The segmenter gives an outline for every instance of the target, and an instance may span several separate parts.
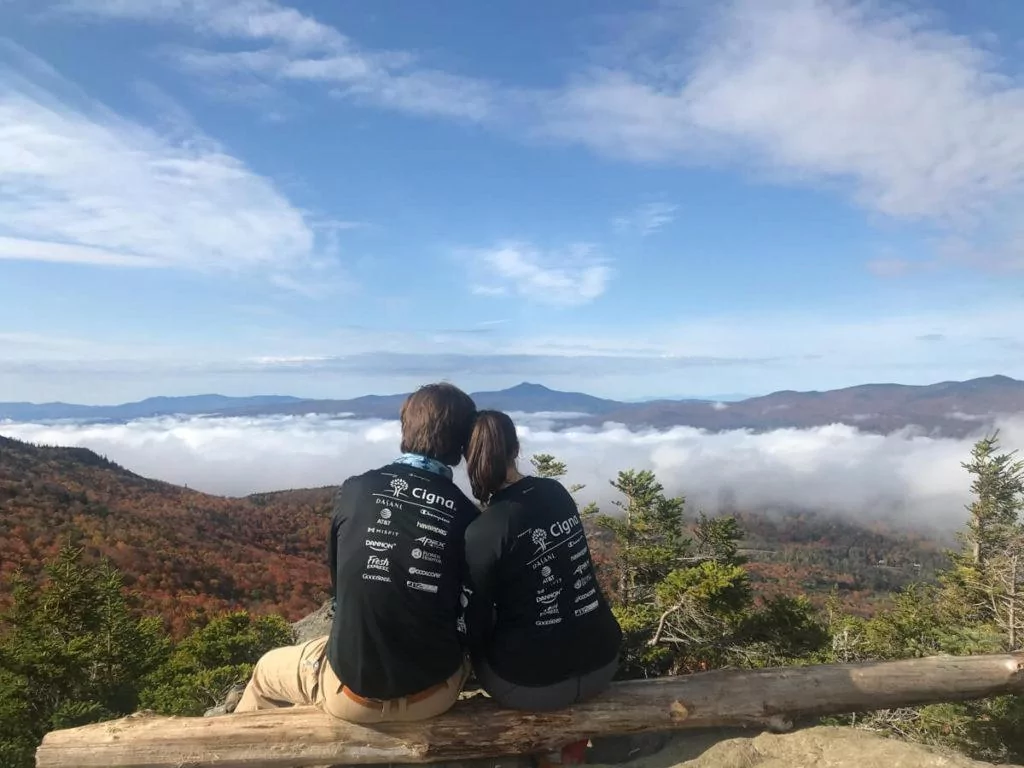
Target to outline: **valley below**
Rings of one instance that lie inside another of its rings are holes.
[[[256,613],[278,613],[292,622],[322,604],[330,584],[325,555],[334,486],[254,494],[236,498],[213,495],[137,475],[87,449],[37,446],[0,436],[0,602],[7,601],[11,576],[19,570],[31,579],[40,576],[42,563],[66,543],[82,548],[86,559],[108,558],[120,570],[138,608],[161,616],[177,636],[209,615],[240,607]],[[930,532],[894,529],[877,522],[859,525],[824,512],[743,512],[736,514],[744,533],[741,549],[757,591],[765,596],[806,594],[820,605],[833,591],[848,611],[867,616],[885,603],[891,591],[915,580],[927,579],[945,564],[946,537]],[[596,560],[614,558],[614,546],[603,530],[589,528]],[[692,523],[699,509],[689,509],[685,518]]]

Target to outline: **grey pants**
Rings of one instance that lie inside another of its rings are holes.
[[[483,659],[476,660],[476,672],[479,682],[488,694],[502,707],[512,709],[530,711],[549,711],[562,709],[591,698],[601,693],[608,688],[618,669],[619,661],[617,657],[613,662],[595,671],[547,686],[521,686],[513,684],[499,677]]]

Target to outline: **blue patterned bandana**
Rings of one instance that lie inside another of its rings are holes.
[[[453,473],[451,468],[442,462],[432,458],[418,454],[412,453],[405,453],[391,463],[395,463],[408,465],[443,476],[450,480],[453,478]]]

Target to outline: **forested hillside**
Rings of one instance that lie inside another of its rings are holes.
[[[41,574],[43,560],[54,555],[65,542],[82,548],[85,559],[108,557],[124,576],[126,586],[139,593],[140,606],[164,616],[177,634],[189,627],[192,615],[242,607],[259,612],[274,611],[294,620],[321,603],[328,580],[323,555],[328,528],[326,513],[331,493],[313,491],[247,499],[221,498],[140,477],[82,448],[39,447],[0,437],[0,602],[8,596],[10,575],[20,567],[30,578]]]
[[[199,715],[234,684],[245,680],[262,652],[291,641],[291,630],[281,617],[243,612],[183,615],[170,604],[174,563],[201,563],[220,545],[246,561],[245,573],[291,562],[322,570],[314,561],[284,550],[313,545],[303,537],[322,524],[330,489],[271,494],[240,501],[215,499],[139,478],[88,452],[41,448],[3,442],[4,519],[12,518],[25,551],[46,552],[63,538],[78,537],[79,546],[65,545],[37,572],[4,576],[11,600],[0,616],[0,766],[30,768],[35,747],[46,731],[118,717],[141,707],[168,714]],[[588,505],[580,511],[595,544],[598,578],[624,631],[619,678],[641,678],[727,667],[762,667],[1018,651],[1024,642],[1024,466],[993,437],[978,442],[968,462],[973,497],[960,545],[931,582],[911,583],[869,619],[844,610],[838,590],[815,606],[796,582],[772,596],[747,556],[761,551],[743,544],[771,544],[773,526],[791,529],[799,519],[783,517],[750,533],[740,517],[709,518],[669,495],[651,471],[624,470],[611,482],[619,495],[607,510]],[[1004,694],[985,700],[861,714],[841,721],[947,747],[997,762],[1024,760],[1024,699]],[[810,518],[790,547],[795,554],[822,551],[840,563],[867,562],[879,556],[916,558],[907,539],[868,532],[846,543],[832,521]],[[124,572],[96,555],[134,552],[140,535],[163,557],[161,573]],[[561,478],[567,468],[553,456],[532,457],[537,474]],[[181,639],[167,636],[166,618],[189,621],[189,633]],[[159,588],[136,603],[127,582]],[[288,521],[309,521],[307,534],[288,538]],[[158,500],[160,506],[136,510],[128,503]],[[185,593],[195,599],[204,583],[197,579]],[[241,543],[248,527],[258,545]],[[194,551],[171,551],[187,543]],[[175,512],[172,501],[188,509]]]
[[[139,606],[166,617],[175,635],[181,635],[197,615],[233,608],[277,612],[292,621],[319,605],[329,582],[323,559],[333,487],[265,493],[241,499],[219,497],[143,478],[85,449],[35,446],[0,437],[0,576],[0,605],[7,597],[6,579],[20,567],[31,577],[40,574],[43,560],[54,555],[64,542],[82,547],[84,558],[108,557],[124,576],[126,586],[138,593]],[[808,593],[820,604],[835,587],[844,606],[856,614],[868,614],[896,588],[916,578],[929,578],[944,560],[937,542],[923,534],[872,530],[824,514],[760,515],[749,511],[738,516],[745,536],[740,546],[750,563],[750,573],[764,595]],[[597,557],[608,556],[609,537],[592,530]]]

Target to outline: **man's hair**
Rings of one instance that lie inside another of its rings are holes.
[[[400,415],[402,431],[401,451],[409,453],[416,453],[433,458],[451,466],[456,466],[459,462],[470,435],[476,415],[476,404],[466,393],[453,385],[446,383],[424,385],[404,401]]]

